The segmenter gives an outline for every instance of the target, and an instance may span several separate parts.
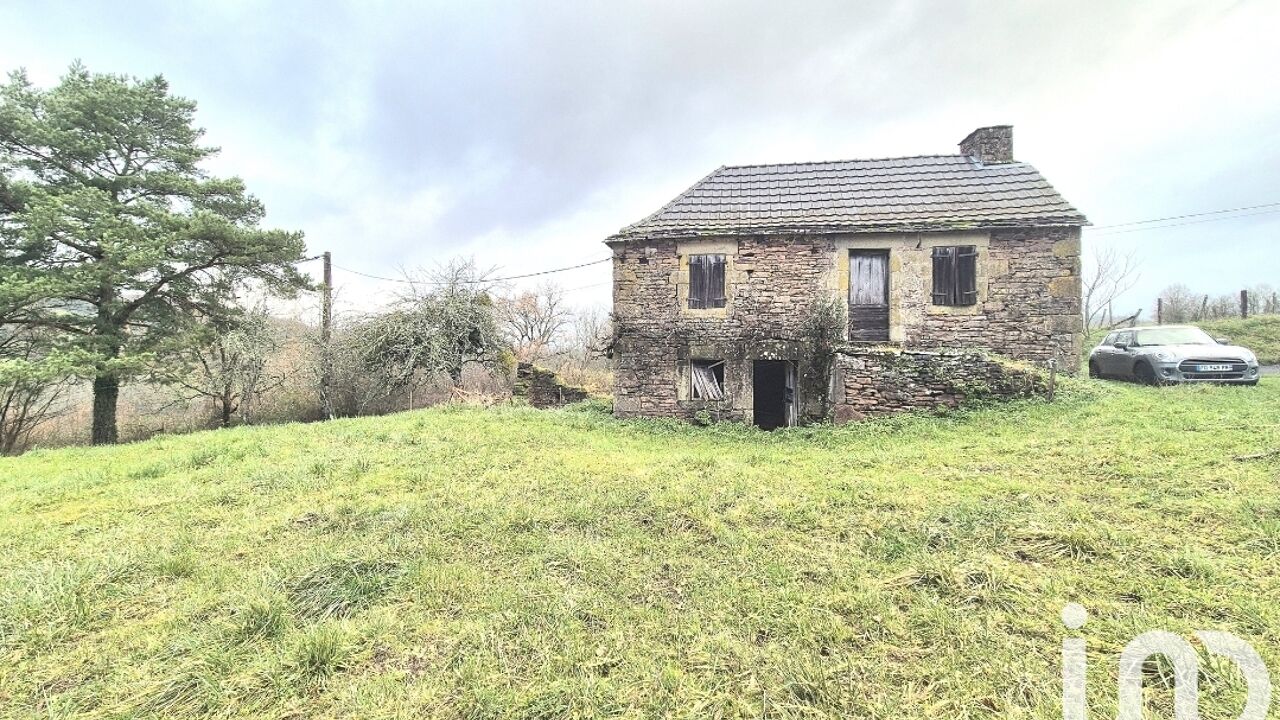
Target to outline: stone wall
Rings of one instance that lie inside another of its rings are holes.
[[[955,407],[966,400],[984,398],[1007,399],[1037,396],[1047,393],[1047,380],[1042,372],[991,357],[981,352],[965,351],[931,352],[883,348],[844,349],[835,356],[832,372],[832,417],[838,423],[861,420],[869,417],[918,410]]]
[[[1083,339],[1081,308],[1080,228],[1037,228],[992,230],[986,256],[980,254],[980,302],[968,312],[958,312],[966,308],[938,308],[931,305],[927,290],[909,301],[920,309],[918,323],[905,328],[904,346],[926,348],[976,348],[1021,360],[1040,361],[1055,359],[1062,370],[1074,373],[1078,365]],[[931,269],[922,261],[918,271],[928,277]]]
[[[789,360],[796,364],[800,419],[825,418],[830,408],[828,359],[819,357],[806,328],[820,300],[847,301],[848,251],[854,248],[882,248],[890,250],[890,338],[899,346],[912,349],[980,349],[1017,359],[1040,362],[1055,357],[1063,371],[1075,372],[1081,344],[1079,228],[1063,227],[928,233],[764,235],[614,243],[615,413],[620,416],[692,416],[705,409],[726,419],[751,420],[752,405],[752,361],[758,359]],[[963,243],[979,247],[979,302],[961,309],[931,305],[931,246]],[[687,256],[701,251],[728,254],[725,309],[691,310],[681,300],[688,288]],[[711,403],[690,398],[689,363],[694,360],[724,360],[727,400]]]
[[[704,409],[724,419],[751,420],[753,359],[790,360],[796,364],[801,417],[816,417],[824,413],[825,368],[818,368],[804,330],[812,305],[822,292],[832,252],[829,242],[819,236],[776,237],[744,236],[739,238],[633,243],[614,246],[615,413],[620,416],[671,416],[691,418]],[[679,300],[687,283],[687,256],[696,252],[724,252],[732,256],[726,275],[726,308],[694,311]],[[689,377],[690,360],[725,360],[725,401],[708,402],[692,398]]]
[[[513,388],[513,397],[524,397],[533,406],[537,408],[559,407],[571,403],[587,400],[591,395],[585,389],[563,384],[555,373],[535,366],[529,363],[518,363],[516,378]]]
[[[988,164],[1013,162],[1012,127],[1006,125],[979,128],[973,131],[960,142],[959,146],[961,155],[975,157],[981,162]]]

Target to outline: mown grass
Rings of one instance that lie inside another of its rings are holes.
[[[43,451],[0,462],[0,714],[13,717],[476,718],[643,717],[1060,717],[1060,642],[1073,634],[1089,640],[1089,701],[1095,717],[1114,716],[1118,653],[1128,639],[1147,629],[1230,631],[1252,642],[1274,671],[1280,670],[1280,455],[1239,459],[1280,448],[1280,382],[1268,378],[1257,388],[1155,388],[1073,381],[1055,404],[1029,402],[953,414],[764,433],[741,427],[617,421],[596,409],[560,410],[443,408],[380,418],[202,433],[107,449]],[[1206,718],[1235,717],[1242,707],[1242,681],[1229,664],[1204,660],[1201,704]],[[1151,666],[1151,706],[1171,718],[1167,668]],[[1058,611],[1070,600],[1086,605],[1091,617],[1079,634],[1064,629]]]

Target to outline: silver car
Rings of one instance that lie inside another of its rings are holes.
[[[1229,344],[1227,339],[1215,339],[1196,326],[1160,325],[1112,331],[1090,354],[1088,364],[1089,376],[1130,379],[1146,384],[1164,384],[1198,382],[1256,385],[1259,377],[1259,366],[1255,354],[1246,348]]]

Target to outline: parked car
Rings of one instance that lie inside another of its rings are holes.
[[[1259,366],[1255,354],[1246,348],[1233,345],[1225,338],[1215,339],[1198,327],[1182,325],[1158,325],[1112,331],[1090,354],[1088,364],[1089,376],[1128,379],[1147,384],[1165,384],[1199,382],[1256,385],[1259,377]]]

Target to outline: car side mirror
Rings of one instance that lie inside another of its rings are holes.
[[[1230,345],[1231,343],[1230,338],[1224,337],[1215,338],[1216,342],[1221,345]]]
[[[1123,343],[1116,343],[1112,346],[1118,350],[1127,350],[1129,346]]]

